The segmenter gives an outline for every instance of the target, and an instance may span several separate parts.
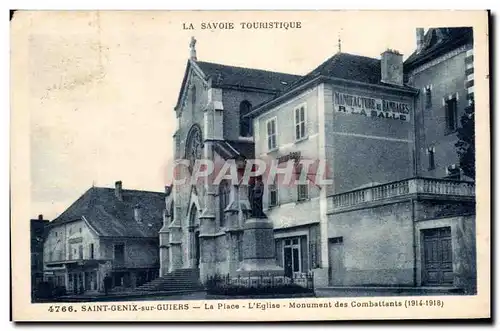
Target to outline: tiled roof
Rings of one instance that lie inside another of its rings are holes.
[[[157,237],[163,222],[163,211],[165,207],[165,194],[160,192],[153,192],[133,190],[122,190],[123,201],[118,200],[115,194],[115,190],[111,188],[93,187],[88,190],[65,211],[51,223],[52,226],[81,219],[83,215],[92,228],[97,231],[99,236],[112,237]],[[141,207],[141,222],[137,222],[134,217],[134,208],[137,204]]]
[[[415,67],[439,56],[469,42],[472,42],[473,34],[472,28],[468,27],[455,27],[453,28],[432,28],[427,31],[424,37],[424,48],[419,52],[416,51],[407,58],[404,64],[405,66],[405,72]]]
[[[206,75],[212,77],[212,82],[215,87],[227,86],[245,88],[251,88],[267,90],[274,92],[284,91],[289,85],[301,77],[302,76],[290,74],[250,68],[246,68],[226,65],[200,61],[195,62]]]
[[[253,159],[255,153],[254,146],[254,142],[232,141],[215,141],[215,148],[217,152],[221,156],[226,159],[235,159],[239,158],[246,159]]]
[[[339,53],[335,54],[302,78],[297,80],[286,89],[282,91],[272,99],[261,104],[255,107],[256,111],[250,114],[254,116],[262,111],[261,107],[268,107],[265,105],[273,103],[273,101],[287,93],[302,86],[318,77],[325,77],[335,79],[340,79],[369,84],[378,85],[382,87],[394,87],[394,85],[385,83],[381,81],[381,63],[380,59],[346,53]],[[413,88],[406,86],[397,86],[403,90],[407,90],[413,92]]]
[[[296,81],[287,89],[289,90],[306,82],[318,76],[322,76],[347,80],[358,82],[378,85],[383,86],[393,86],[392,84],[388,84],[381,81],[381,60],[374,58],[346,53],[336,53],[301,79]],[[404,89],[406,87],[402,86],[400,87]]]
[[[381,79],[381,73],[380,60],[378,59],[362,56],[345,53],[336,53],[301,79],[295,82],[292,87],[299,85],[319,75],[356,81],[373,84],[379,84]]]

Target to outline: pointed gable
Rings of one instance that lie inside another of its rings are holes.
[[[181,85],[178,96],[176,105],[174,109],[177,110],[181,108],[182,108],[182,104],[184,99],[186,96],[186,92],[189,80],[192,73],[192,70],[195,70],[198,75],[207,83],[207,78],[208,78],[195,63],[196,62],[192,60],[188,60],[186,64],[186,67]]]

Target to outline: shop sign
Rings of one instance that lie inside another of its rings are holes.
[[[393,120],[406,121],[410,121],[410,104],[402,102],[390,101],[389,100],[373,98],[335,92],[334,95],[334,109],[336,113],[340,113],[364,116],[374,118],[381,118]]]

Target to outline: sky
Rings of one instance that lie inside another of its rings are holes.
[[[378,15],[372,12],[359,12],[354,16],[339,12],[288,12],[284,13],[262,12],[258,14],[247,12],[121,12],[22,12],[10,23],[17,26],[17,38],[26,38],[28,56],[25,62],[28,72],[29,88],[25,96],[29,105],[30,135],[30,162],[31,202],[30,211],[33,217],[41,213],[48,219],[54,219],[91,186],[113,187],[116,180],[121,180],[125,189],[162,191],[167,183],[165,170],[172,159],[175,124],[174,108],[189,54],[189,43],[191,36],[196,36],[197,60],[299,74],[306,74],[337,51],[339,35],[343,52],[379,58],[381,53],[388,48],[399,50],[407,58],[415,48],[415,26],[403,15],[394,14]],[[240,30],[237,22],[276,21],[301,21],[302,29],[276,30]],[[235,30],[200,30],[200,22],[236,22]],[[192,23],[196,30],[182,30],[183,23]]]

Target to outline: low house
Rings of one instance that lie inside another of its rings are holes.
[[[133,288],[157,277],[159,268],[158,246],[158,232],[162,225],[163,210],[165,205],[165,193],[122,189],[122,181],[117,181],[114,188],[91,187],[65,211],[48,225],[47,235],[44,244],[44,278],[57,286],[64,286],[69,293],[78,293],[104,290],[104,277],[111,276],[112,286],[116,288]]]

